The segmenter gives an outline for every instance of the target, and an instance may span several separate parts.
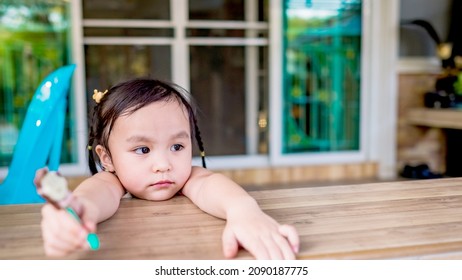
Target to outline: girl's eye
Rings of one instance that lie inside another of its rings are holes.
[[[147,147],[142,147],[135,149],[135,153],[138,154],[146,154],[150,152],[150,149]]]
[[[175,144],[171,147],[171,151],[179,151],[183,149],[184,148],[183,145],[179,144]]]

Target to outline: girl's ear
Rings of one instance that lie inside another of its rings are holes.
[[[114,172],[115,170],[113,165],[112,160],[109,154],[105,148],[101,145],[97,145],[95,151],[97,154],[100,160],[102,166],[104,170],[110,172]]]

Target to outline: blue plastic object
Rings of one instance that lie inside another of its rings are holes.
[[[48,165],[49,170],[57,171],[59,166],[62,144],[66,106],[66,102],[72,76],[76,66],[72,64],[60,68],[48,75],[39,86],[34,94],[27,111],[14,151],[12,160],[8,170],[8,174],[4,181],[0,186],[0,205],[7,204],[43,203],[44,199],[37,193],[36,188],[33,182],[36,170]]]

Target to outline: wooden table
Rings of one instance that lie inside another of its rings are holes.
[[[299,231],[302,243],[299,259],[389,259],[400,258],[423,259],[462,259],[462,178],[443,179],[337,186],[314,187],[257,191],[249,192],[258,201],[263,210],[280,222],[294,224]],[[224,222],[200,211],[185,197],[180,196],[164,202],[151,202],[134,199],[123,200],[119,211],[109,220],[99,225],[98,231],[102,244],[100,251],[75,253],[70,259],[222,259],[221,238]],[[40,205],[17,205],[13,206],[0,206],[0,259],[44,259],[40,229]],[[237,258],[251,258],[248,253],[242,249]]]

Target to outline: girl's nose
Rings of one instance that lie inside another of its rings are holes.
[[[170,161],[166,155],[161,155],[157,154],[153,159],[153,168],[152,166],[153,172],[163,172],[170,171],[171,169]]]

